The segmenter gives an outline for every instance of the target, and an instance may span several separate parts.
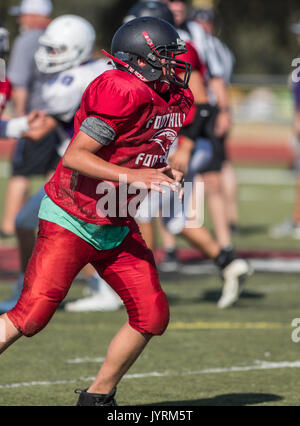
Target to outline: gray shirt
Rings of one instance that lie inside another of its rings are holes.
[[[101,144],[107,146],[111,144],[114,140],[116,136],[116,133],[113,128],[99,118],[90,116],[86,118],[82,124],[80,130],[82,131],[95,140]]]
[[[41,95],[43,84],[53,78],[54,74],[43,74],[39,72],[35,63],[34,56],[39,45],[39,37],[43,34],[44,30],[35,29],[26,31],[20,34],[15,41],[12,49],[8,66],[8,77],[14,87],[19,87],[26,88],[29,93],[28,101],[26,109],[28,113],[34,109],[44,109],[46,106]]]

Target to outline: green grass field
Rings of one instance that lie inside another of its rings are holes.
[[[218,311],[215,305],[220,289],[220,283],[217,277],[183,279],[176,282],[162,282],[169,297],[171,309],[171,321],[169,329],[163,337],[153,339],[141,357],[118,387],[118,404],[123,405],[251,405],[299,405],[298,380],[300,361],[299,345],[291,341],[293,319],[299,316],[299,276],[290,275],[257,274],[249,282],[243,298],[236,307],[226,311]],[[116,313],[74,314],[59,311],[46,330],[34,338],[21,340],[1,357],[0,405],[74,405],[76,401],[75,388],[85,388],[95,376],[110,339],[126,319],[125,310]],[[75,284],[67,298],[80,297],[82,286]],[[0,297],[9,295],[10,286],[2,284]],[[280,368],[283,363],[289,363],[290,367]],[[297,360],[297,368],[291,368]],[[142,376],[134,378],[135,373]]]
[[[162,285],[169,298],[171,310],[171,320],[169,328],[163,337],[153,339],[143,354],[118,387],[117,401],[121,405],[192,406],[249,405],[276,405],[283,406],[300,405],[299,392],[300,344],[292,342],[292,319],[300,317],[299,302],[300,279],[297,274],[286,274],[256,273],[249,281],[243,296],[237,306],[225,311],[218,310],[216,305],[221,289],[221,281],[217,275],[199,277],[178,275],[174,278],[162,279]],[[77,398],[73,393],[76,388],[86,388],[97,373],[109,341],[127,319],[125,308],[113,313],[75,314],[58,311],[49,326],[37,336],[31,339],[22,339],[0,357],[0,406],[16,405],[74,405]],[[274,185],[247,182],[240,185],[240,205],[242,232],[235,240],[236,247],[253,248],[299,249],[300,242],[292,239],[272,240],[268,234],[269,227],[290,216],[293,205],[293,182]],[[75,282],[67,298],[74,299],[82,296],[83,283]],[[0,301],[11,294],[11,283],[0,282]],[[5,182],[0,187],[2,195]]]

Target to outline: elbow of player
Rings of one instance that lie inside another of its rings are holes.
[[[75,166],[75,162],[76,164],[75,158],[73,154],[67,150],[62,160],[63,166],[68,169],[74,170],[76,168]]]

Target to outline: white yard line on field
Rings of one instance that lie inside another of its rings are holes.
[[[254,259],[249,261],[255,271],[259,272],[286,273],[300,273],[300,263],[298,259]]]
[[[131,374],[125,376],[124,379],[136,379],[154,377],[176,377],[181,376],[181,377],[194,375],[209,374],[231,373],[238,372],[246,372],[258,370],[270,370],[288,368],[300,368],[300,361],[288,362],[287,361],[281,362],[254,361],[254,365],[244,366],[236,366],[225,368],[215,368],[192,371],[174,372],[169,371]],[[12,389],[24,387],[43,386],[74,384],[80,382],[91,382],[95,380],[94,376],[87,378],[81,378],[74,380],[46,381],[37,381],[0,385],[0,389]]]
[[[256,272],[289,273],[300,273],[300,263],[298,259],[281,259],[278,258],[274,259],[250,259],[249,262],[254,270]],[[203,275],[218,274],[218,269],[213,264],[207,263],[200,263],[198,264],[194,264],[182,265],[181,270],[182,273],[188,275]]]
[[[100,358],[91,358],[85,357],[87,358],[78,358],[72,359],[65,361],[69,364],[74,364],[91,363],[101,363],[106,359],[102,357]]]

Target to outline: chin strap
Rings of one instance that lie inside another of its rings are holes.
[[[137,71],[128,64],[125,62],[115,57],[107,52],[103,49],[102,48],[102,53],[109,58],[114,62],[122,66],[130,73],[134,75],[138,78],[144,82],[149,82],[149,80],[148,80],[144,77]]]
[[[170,89],[170,82],[163,80],[159,80],[155,82],[154,83],[154,89],[157,93],[162,94],[166,94]]]

